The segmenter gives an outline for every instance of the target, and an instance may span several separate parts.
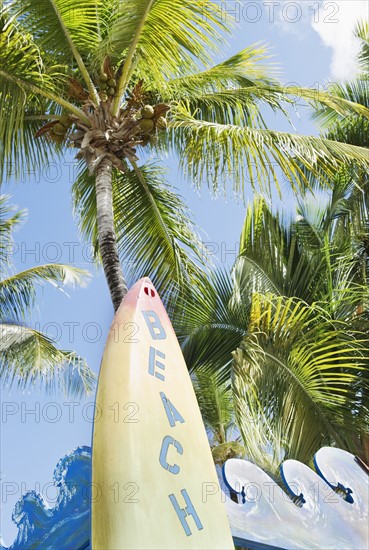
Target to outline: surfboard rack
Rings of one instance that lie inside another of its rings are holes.
[[[275,548],[311,550],[315,549],[364,550],[369,547],[368,516],[369,504],[369,479],[366,473],[357,462],[352,454],[337,448],[323,447],[316,454],[314,458],[315,471],[295,460],[286,460],[281,467],[281,478],[284,485],[284,490],[273,479],[257,466],[246,460],[230,459],[224,465],[223,472],[226,488],[239,494],[239,504],[232,501],[228,495],[225,503],[234,540],[241,546],[261,548],[273,547]]]
[[[351,454],[339,449],[324,447],[315,455],[314,463],[318,473],[297,461],[289,460],[282,464],[281,470],[285,491],[257,466],[245,460],[229,459],[223,469],[224,475],[219,469],[219,479],[235,545],[260,550],[312,549],[317,548],[365,550],[369,547],[367,526],[368,512],[369,476]],[[84,446],[77,448],[60,459],[54,471],[53,482],[58,489],[58,494],[54,508],[49,508],[43,496],[32,491],[26,493],[16,504],[12,519],[18,527],[18,534],[14,542],[7,550],[64,548],[70,550],[91,550],[91,534],[90,530],[91,516],[90,504],[91,496],[91,447]],[[349,503],[332,489],[340,484],[351,489],[353,502]],[[244,493],[244,503],[236,503],[230,499],[230,490],[238,494],[240,502]],[[293,501],[293,496],[304,494],[304,502],[300,508]],[[2,550],[7,548],[0,545]]]

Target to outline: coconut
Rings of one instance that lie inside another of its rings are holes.
[[[106,102],[108,99],[108,95],[104,92],[100,92],[100,99],[104,102]]]
[[[151,132],[154,128],[154,121],[151,119],[145,118],[143,118],[139,121],[141,129],[146,133]]]
[[[113,96],[115,93],[115,88],[111,87],[110,86],[107,90],[107,94],[110,96]]]
[[[61,135],[51,134],[51,138],[54,143],[58,145],[61,145],[64,141],[64,135]]]
[[[101,88],[99,89],[105,91],[108,87],[108,86],[106,82],[101,82],[99,87]]]
[[[65,127],[59,122],[58,122],[54,124],[52,128],[52,132],[56,135],[63,136],[65,133]]]
[[[71,121],[68,114],[66,114],[66,113],[62,115],[59,120],[59,123],[63,125],[64,128],[68,128],[70,125]]]
[[[154,116],[154,108],[150,105],[145,105],[141,111],[141,116],[146,119],[152,119]]]
[[[107,82],[108,86],[113,87],[117,86],[116,85],[116,80],[113,78],[111,78],[107,80]]]
[[[108,75],[104,72],[102,72],[99,76],[100,83],[101,82],[107,82],[108,80]]]

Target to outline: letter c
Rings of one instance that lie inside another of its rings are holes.
[[[182,445],[171,436],[165,436],[162,443],[159,460],[162,467],[166,470],[175,475],[180,472],[180,468],[177,464],[171,465],[167,462],[167,457],[169,446],[172,445],[177,449],[178,454],[183,455],[183,449]]]

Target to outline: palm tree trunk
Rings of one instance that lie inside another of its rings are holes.
[[[112,185],[112,163],[105,158],[99,165],[96,171],[96,178],[95,182],[96,190],[97,219],[99,248],[103,267],[115,311],[117,310],[122,300],[127,292],[127,286],[123,274],[119,258],[115,232],[113,208]]]

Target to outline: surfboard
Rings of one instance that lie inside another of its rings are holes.
[[[149,279],[145,278],[137,282],[126,295],[114,318],[109,334],[102,361],[96,400],[93,439],[92,474],[92,550],[203,549],[219,549],[226,550],[234,548],[223,500],[206,433],[186,365],[177,339],[160,297]]]

